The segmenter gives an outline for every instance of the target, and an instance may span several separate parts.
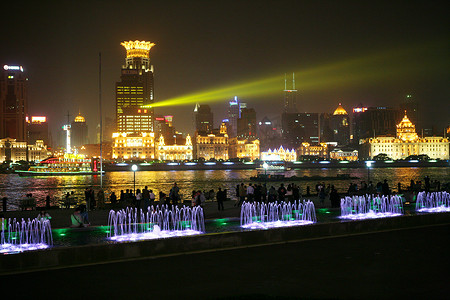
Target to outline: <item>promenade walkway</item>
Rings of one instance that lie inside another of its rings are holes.
[[[256,299],[260,300],[271,299],[448,299],[450,228],[448,224],[357,235],[313,239],[297,242],[236,249],[220,250],[173,256],[74,267],[0,276],[3,287],[13,287],[22,285],[27,288],[17,288],[11,291],[16,298],[77,299]]]

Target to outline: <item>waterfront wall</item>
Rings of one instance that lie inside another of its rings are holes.
[[[447,226],[450,224],[450,213],[439,213],[408,216],[371,220],[334,222],[335,223],[321,223],[313,225],[263,230],[218,233],[187,237],[163,239],[129,243],[117,243],[71,247],[54,248],[49,250],[29,252],[12,255],[3,255],[0,259],[0,274],[28,272],[37,270],[96,264],[171,255],[176,255],[204,251],[215,251],[243,247],[253,247],[263,245],[276,244],[334,236],[341,236],[388,230],[410,228],[440,224]]]

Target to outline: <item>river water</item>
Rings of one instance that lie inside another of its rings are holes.
[[[113,190],[119,196],[120,190],[133,189],[135,176],[136,189],[142,189],[146,185],[153,190],[157,198],[160,190],[167,194],[175,181],[177,182],[184,199],[190,199],[191,190],[204,190],[208,191],[212,188],[215,192],[220,187],[228,189],[228,196],[234,198],[236,185],[242,182],[249,183],[251,175],[256,177],[258,170],[193,170],[191,171],[140,171],[135,174],[131,172],[108,172],[103,177],[103,185],[107,198]],[[50,195],[53,205],[57,205],[57,200],[61,198],[65,193],[73,191],[77,197],[84,197],[84,190],[89,187],[93,187],[96,191],[100,186],[100,177],[91,175],[87,176],[27,177],[20,177],[15,174],[0,174],[0,198],[8,197],[8,210],[17,210],[17,199],[23,198],[26,194],[30,193],[36,198],[38,206],[44,206],[45,196]],[[450,168],[440,167],[420,168],[372,168],[369,175],[367,169],[346,168],[336,169],[307,169],[286,171],[285,176],[335,176],[339,174],[346,174],[359,179],[333,180],[326,180],[325,183],[335,185],[339,192],[345,192],[351,182],[359,184],[363,180],[367,182],[368,174],[374,183],[387,179],[391,187],[395,190],[399,181],[403,187],[408,186],[411,179],[416,181],[423,180],[425,176],[429,176],[432,180],[438,180],[442,183],[450,182]],[[313,181],[297,181],[305,195],[306,187],[310,186],[313,193],[317,181]],[[278,187],[281,182],[269,182],[268,186],[272,185]]]

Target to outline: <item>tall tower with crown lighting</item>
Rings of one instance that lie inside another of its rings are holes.
[[[122,66],[121,75],[121,81],[116,83],[116,110],[117,132],[136,133],[136,128],[139,128],[139,131],[153,132],[154,112],[153,108],[146,108],[144,113],[140,109],[142,105],[148,105],[154,103],[154,71],[153,67],[150,63],[150,58],[149,54],[150,50],[155,44],[150,42],[137,40],[135,41],[125,41],[120,44],[126,49],[126,64]],[[132,125],[130,122],[132,119]]]

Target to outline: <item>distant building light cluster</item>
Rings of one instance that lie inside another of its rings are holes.
[[[23,72],[24,71],[22,66],[14,66],[4,65],[4,70],[12,70],[19,71]]]
[[[358,113],[367,111],[368,108],[367,107],[363,107],[361,108],[353,108],[353,113]]]

